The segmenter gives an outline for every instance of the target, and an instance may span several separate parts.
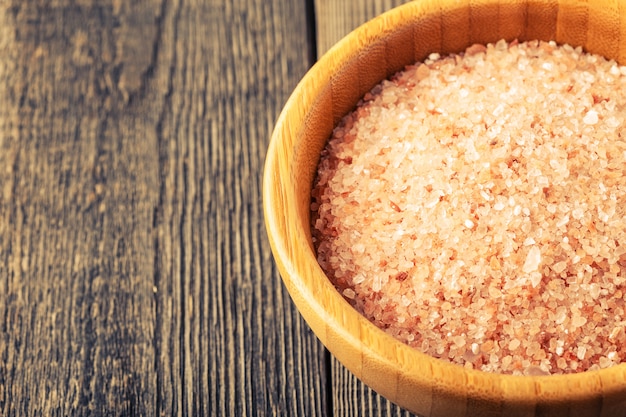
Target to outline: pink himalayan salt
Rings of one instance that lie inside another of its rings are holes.
[[[569,373],[612,366],[626,358],[625,308],[626,258],[626,143],[621,136],[626,115],[626,69],[601,57],[584,53],[580,49],[543,42],[475,45],[464,53],[441,58],[436,54],[375,87],[338,126],[323,153],[312,193],[313,233],[320,266],[352,305],[380,328],[421,351],[466,367],[511,374]]]

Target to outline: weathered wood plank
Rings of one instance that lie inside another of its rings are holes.
[[[414,415],[387,400],[365,385],[337,361],[333,358],[331,371],[332,387],[332,401],[335,412],[334,416],[349,417],[359,417],[363,416],[374,417],[410,417]]]
[[[325,388],[324,350],[306,328],[286,294],[274,268],[263,225],[260,195],[262,165],[273,122],[290,92],[309,65],[304,2],[223,2],[215,1],[192,7],[181,3],[171,14],[177,16],[172,29],[171,90],[160,126],[161,199],[156,218],[159,237],[157,280],[159,304],[168,307],[177,320],[169,321],[162,317],[160,334],[178,335],[165,337],[162,344],[175,340],[167,349],[181,362],[172,364],[172,374],[181,380],[174,383],[187,388],[175,406],[187,415],[325,415]]]
[[[234,3],[218,1],[14,0],[0,5],[0,295],[0,415],[326,415],[325,352],[296,313],[274,269],[263,228],[260,194],[262,162],[273,122],[291,90],[310,63],[306,2],[252,0]]]
[[[316,20],[316,37],[318,58],[344,36],[359,25],[391,8],[407,2],[407,0],[365,0],[349,1],[315,0]],[[373,391],[356,378],[332,357],[331,374],[331,401],[336,416],[410,416],[411,414],[390,402]]]
[[[156,137],[147,133],[138,141],[135,132],[141,131],[150,118],[133,120],[126,113],[137,115],[137,108],[124,105],[124,90],[117,84],[122,70],[114,27],[128,16],[109,3],[15,1],[0,8],[2,35],[0,155],[0,183],[3,189],[0,205],[0,317],[2,341],[0,347],[0,415],[66,415],[151,413],[155,406],[154,327],[152,211],[157,198],[151,189],[155,183]]]

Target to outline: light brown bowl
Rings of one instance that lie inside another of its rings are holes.
[[[350,34],[323,56],[298,85],[279,118],[268,150],[264,174],[263,193],[266,226],[274,256],[285,284],[295,304],[314,332],[336,358],[365,383],[385,397],[410,411],[426,416],[444,417],[465,416],[602,416],[611,417],[626,416],[626,363],[603,370],[556,376],[513,376],[469,370],[423,354],[384,333],[353,309],[334,288],[317,263],[310,232],[310,191],[321,151],[337,122],[354,107],[358,100],[376,84],[394,73],[434,52],[444,53],[459,52],[474,43],[495,42],[502,38],[509,40],[550,40],[583,47],[587,50],[626,64],[626,2],[614,0],[563,0],[559,1],[495,0],[422,0],[396,8],[367,23]]]

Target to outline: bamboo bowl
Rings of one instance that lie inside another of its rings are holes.
[[[359,99],[376,84],[409,64],[422,60],[430,53],[460,52],[472,44],[494,42],[502,38],[509,40],[552,40],[581,47],[626,64],[626,2],[615,0],[584,1],[580,0],[541,1],[537,0],[421,0],[394,9],[365,24],[347,36],[322,57],[297,86],[277,122],[267,154],[263,186],[265,221],[273,253],[285,285],[298,309],[318,337],[336,358],[365,383],[385,397],[412,412],[433,417],[474,416],[626,416],[626,363],[603,370],[566,375],[542,376],[512,376],[471,370],[425,355],[387,335],[354,310],[335,289],[317,263],[310,232],[310,191],[322,149],[338,121],[353,108]]]

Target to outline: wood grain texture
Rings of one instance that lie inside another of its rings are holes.
[[[156,284],[163,311],[158,333],[164,336],[160,346],[180,361],[164,360],[172,364],[171,381],[165,379],[162,386],[165,404],[172,402],[185,414],[238,415],[322,415],[325,408],[324,352],[295,311],[285,294],[273,266],[261,220],[260,179],[262,164],[273,121],[296,82],[308,67],[305,3],[256,1],[246,3],[216,2],[190,7],[184,4],[172,6],[172,30],[164,30],[164,39],[172,39],[168,69],[171,94],[166,101],[168,108],[160,122],[160,200],[155,219],[161,238],[158,243]],[[172,383],[188,389],[179,395],[167,389]],[[169,320],[170,316],[179,315],[179,320]]]
[[[320,56],[347,34],[360,25],[392,8],[408,2],[409,0],[315,0],[316,28],[316,39],[318,56]]]
[[[3,191],[0,207],[0,317],[2,341],[0,347],[0,414],[11,416],[40,415],[130,414],[142,410],[155,410],[157,370],[153,341],[155,316],[153,291],[154,261],[152,215],[158,193],[151,192],[157,182],[154,130],[144,129],[150,120],[127,117],[124,112],[136,113],[124,104],[125,89],[117,83],[125,71],[120,65],[124,59],[111,23],[128,24],[142,12],[150,17],[150,10],[116,10],[112,4],[76,4],[68,2],[16,2],[0,6],[3,33],[0,93],[2,98],[0,176]],[[155,28],[145,36],[154,37]]]
[[[0,416],[228,415],[347,416],[406,416],[410,415],[371,391],[326,352],[299,315],[281,283],[265,237],[260,200],[260,179],[265,152],[276,117],[299,79],[310,66],[315,49],[320,54],[357,25],[404,0],[243,0],[235,2],[216,0],[8,0],[0,4],[0,318]],[[606,416],[623,412],[621,394],[618,389],[604,397]],[[603,10],[612,19],[625,15],[617,7]],[[618,387],[623,375],[603,381],[603,385]],[[554,8],[535,9],[537,15],[552,13]],[[315,19],[316,45],[311,41]]]
[[[334,416],[358,417],[362,416],[381,417],[409,417],[415,415],[392,403],[380,395],[364,384],[335,359],[333,357],[332,370],[332,381],[333,405],[335,412]]]
[[[326,415],[326,354],[287,298],[271,259],[261,215],[260,174],[272,124],[291,90],[310,64],[307,5],[304,1],[224,1],[14,0],[0,4],[0,344],[0,416],[207,415]]]

